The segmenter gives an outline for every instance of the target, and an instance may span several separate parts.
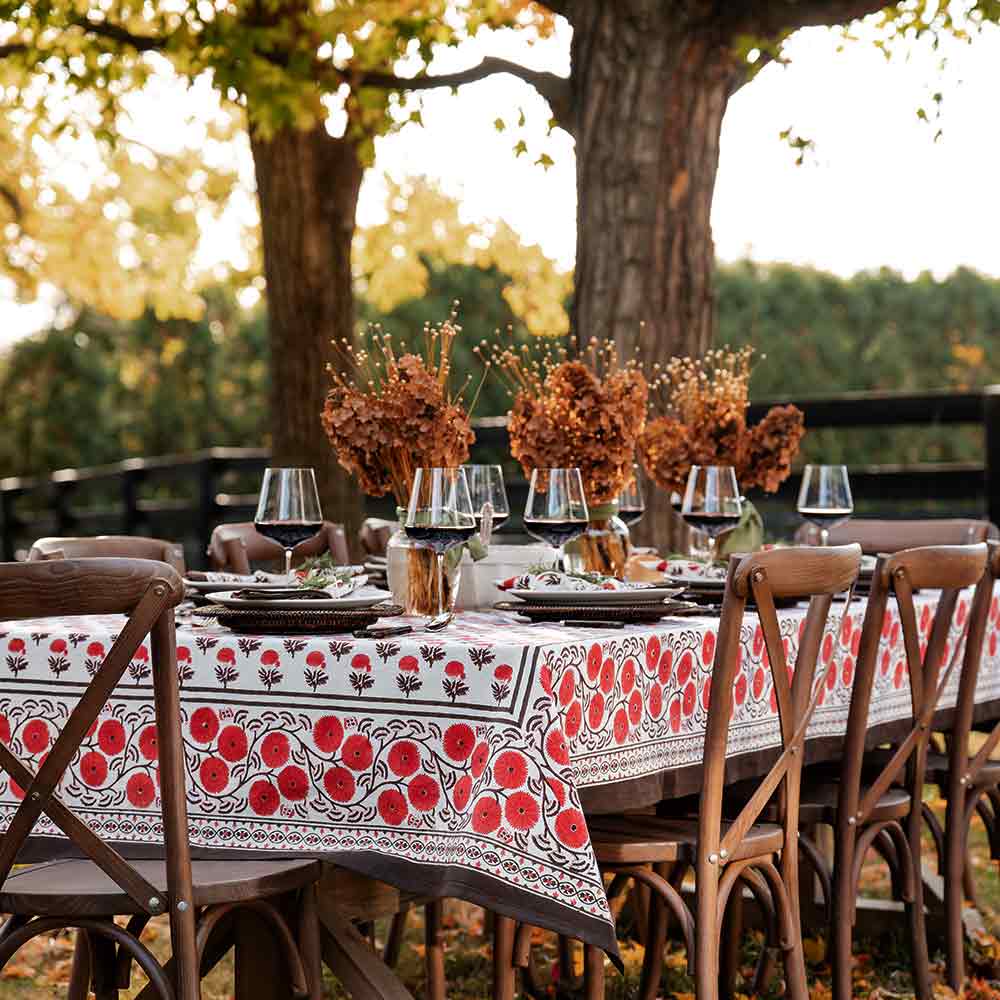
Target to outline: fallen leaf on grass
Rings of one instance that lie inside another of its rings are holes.
[[[30,979],[34,978],[36,971],[35,967],[22,963],[7,964],[0,975],[6,979]]]
[[[803,945],[803,949],[806,960],[813,965],[819,964],[824,960],[826,953],[826,949],[824,941],[817,937],[804,938]]]

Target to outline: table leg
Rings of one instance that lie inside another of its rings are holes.
[[[250,910],[236,911],[234,922],[236,948],[235,953],[235,983],[234,1000],[291,1000],[290,979],[283,954],[276,945],[272,929]]]
[[[515,992],[515,971],[513,963],[515,921],[511,918],[494,913],[493,960],[493,991],[495,1000],[513,1000]]]
[[[426,992],[427,1000],[445,1000],[446,994],[445,971],[444,940],[442,925],[443,901],[438,898],[425,904],[425,946]]]

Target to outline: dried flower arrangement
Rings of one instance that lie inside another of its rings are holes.
[[[525,346],[518,350],[509,347],[493,354],[495,368],[507,380],[514,401],[507,420],[512,454],[529,477],[532,469],[579,467],[593,524],[613,516],[610,508],[632,475],[636,444],[644,426],[648,394],[647,380],[636,361],[621,363],[614,345],[591,339],[584,354],[571,358],[565,348],[544,351],[540,357]],[[587,569],[623,568],[625,552],[583,555]],[[588,545],[588,535],[580,543]]]
[[[467,406],[464,398],[471,382],[471,375],[456,393],[450,387],[452,345],[460,330],[454,309],[448,320],[433,326],[425,325],[419,353],[396,353],[391,337],[376,327],[371,329],[372,349],[354,349],[346,340],[334,343],[339,366],[327,365],[332,382],[321,418],[324,429],[342,467],[357,478],[362,489],[371,496],[394,495],[398,508],[407,508],[415,470],[421,467],[458,467],[468,459],[470,446],[475,439],[469,418],[479,390]],[[410,610],[431,614],[437,607],[436,560],[430,549],[413,549],[410,556]]]
[[[702,358],[673,358],[655,377],[651,387],[651,418],[647,423],[639,443],[639,451],[647,473],[664,490],[683,493],[691,465],[733,465],[742,490],[758,487],[773,493],[788,476],[805,430],[803,413],[793,405],[772,407],[758,425],[748,426],[746,418],[753,349],[747,346],[735,352],[727,347],[707,352]]]

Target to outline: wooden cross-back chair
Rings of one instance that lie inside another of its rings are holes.
[[[397,528],[397,522],[380,518],[368,517],[362,524],[358,534],[359,543],[366,554],[374,556],[386,556],[388,541]]]
[[[0,968],[30,939],[66,927],[79,931],[70,995],[85,997],[91,977],[98,1000],[116,997],[119,986],[127,987],[132,960],[143,969],[160,1000],[197,1000],[200,994],[200,969],[212,934],[236,907],[249,906],[273,928],[296,995],[319,1000],[320,980],[315,892],[320,864],[308,861],[191,861],[188,837],[184,764],[173,611],[184,595],[182,580],[170,566],[149,560],[88,558],[0,564],[0,618],[7,620],[69,615],[122,614],[129,616],[35,774],[0,742],[0,769],[26,792],[0,839],[0,912],[11,915],[0,931]],[[150,641],[165,860],[128,862],[59,799],[58,786],[147,633]],[[36,822],[44,814],[68,839],[62,859],[12,869]],[[138,938],[149,918],[168,913],[173,958],[163,967]],[[283,916],[269,898],[293,896],[299,904],[301,952]],[[127,928],[115,924],[114,916],[129,916]]]
[[[116,536],[107,535],[90,537],[47,537],[36,540],[29,551],[28,560],[73,559],[98,557],[143,559],[164,562],[183,576],[185,569],[184,548],[173,542],[161,539],[138,536]]]
[[[827,823],[834,828],[835,852],[832,872],[826,870],[821,852],[802,835],[803,856],[820,870],[830,916],[826,956],[833,969],[833,1000],[849,1000],[852,994],[851,953],[861,866],[868,851],[875,848],[892,868],[894,890],[904,903],[907,911],[915,992],[922,999],[930,996],[929,965],[925,927],[921,858],[922,796],[932,722],[941,694],[959,660],[960,639],[954,643],[947,663],[942,664],[960,591],[979,582],[985,569],[987,546],[979,545],[933,546],[905,550],[880,558],[874,571],[859,646],[842,759],[836,779],[805,777],[799,810],[804,828]],[[909,677],[910,717],[889,751],[875,753],[867,751],[870,702],[880,659],[880,644],[890,596],[896,599]],[[940,592],[925,652],[922,656],[913,592],[918,589]]]
[[[777,924],[777,941],[784,953],[788,991],[795,1000],[808,996],[798,906],[798,804],[805,736],[821,691],[822,678],[816,679],[816,663],[834,595],[850,589],[856,578],[862,553],[858,545],[838,547],[785,549],[730,559],[712,673],[712,689],[704,747],[704,779],[697,818],[675,818],[629,813],[590,820],[591,837],[602,870],[614,876],[608,894],[613,896],[630,877],[648,886],[652,892],[651,919],[639,992],[643,1000],[657,997],[669,914],[676,918],[684,932],[698,1000],[714,1000],[719,995],[720,941],[728,900],[735,887],[746,885]],[[734,685],[742,665],[741,638],[748,599],[753,597],[767,649],[779,720],[780,753],[733,820],[724,820],[725,770]],[[791,680],[774,600],[808,597],[809,605]],[[584,968],[588,999],[603,997],[603,961],[597,949],[586,946]],[[695,914],[689,911],[679,893],[680,882],[691,867],[697,876]],[[759,822],[765,809],[774,800],[777,822]]]
[[[253,563],[281,560],[283,566],[283,551],[280,545],[257,532],[253,521],[218,525],[213,531],[207,551],[211,569],[242,574],[250,574]],[[350,561],[345,532],[342,525],[324,521],[318,534],[293,548],[293,565],[299,565],[306,557],[317,556],[329,552],[337,565],[347,565]]]
[[[896,552],[904,549],[936,545],[962,545],[975,543],[998,537],[998,529],[989,521],[970,519],[916,519],[900,520],[852,518],[848,523],[829,529],[829,544],[846,544],[857,542],[868,556]],[[795,537],[800,544],[817,544],[820,534],[819,529],[807,522],[797,530]]]

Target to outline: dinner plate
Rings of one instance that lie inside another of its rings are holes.
[[[533,604],[608,606],[615,606],[663,601],[679,594],[683,588],[679,586],[670,587],[653,587],[633,588],[622,590],[596,590],[586,591],[566,589],[511,589],[503,593]]]
[[[215,581],[193,580],[185,578],[183,582],[186,588],[196,593],[205,594],[214,594],[218,592],[232,591],[236,588],[251,588],[257,590],[288,589],[288,582],[279,582],[275,581],[263,582],[250,581],[246,582],[231,581]]]
[[[325,599],[315,598],[291,599],[246,599],[235,596],[236,592],[232,590],[213,594],[213,602],[231,609],[334,610],[352,610],[369,608],[391,599],[391,594],[385,591],[368,590],[366,594],[354,594],[338,598],[330,597]]]

